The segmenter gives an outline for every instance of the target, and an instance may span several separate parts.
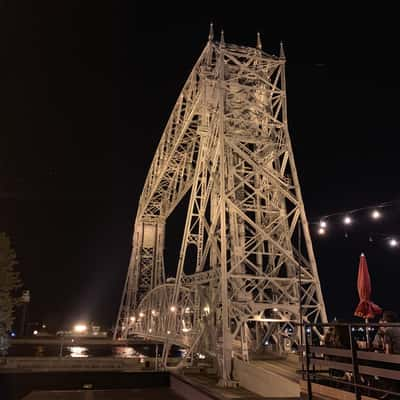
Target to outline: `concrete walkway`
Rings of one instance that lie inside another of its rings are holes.
[[[290,380],[294,382],[299,382],[300,378],[298,371],[300,368],[298,356],[290,354],[287,358],[279,358],[271,359],[255,360],[250,362],[250,364],[271,372],[273,372]]]
[[[178,378],[184,380],[184,381],[208,395],[210,399],[219,400],[266,400],[264,399],[275,400],[273,397],[264,397],[249,391],[242,387],[228,388],[224,388],[217,386],[217,377],[214,375],[198,374],[192,373],[182,376],[178,376]],[[279,400],[297,400],[299,397],[291,397],[289,398],[279,398]],[[173,387],[173,376],[171,376],[171,387]],[[192,398],[184,396],[187,399]]]

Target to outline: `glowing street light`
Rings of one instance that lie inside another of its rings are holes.
[[[379,219],[381,217],[381,213],[377,210],[373,210],[371,214],[372,218],[375,219]]]
[[[171,312],[176,312],[176,306],[171,306],[170,309]]]
[[[350,225],[352,223],[352,219],[348,216],[346,216],[343,221],[345,223],[343,224]]]
[[[320,223],[320,228],[326,228],[327,226],[327,222],[323,220],[321,220]]]
[[[36,335],[34,336],[38,335],[38,331],[36,330],[34,330],[33,333],[33,335]]]
[[[83,333],[87,331],[87,326],[83,324],[76,324],[73,329],[75,333]]]
[[[278,308],[273,308],[273,311],[276,312],[278,311]]]
[[[135,322],[136,320],[135,316],[131,316],[130,319],[131,322]]]
[[[155,316],[157,315],[156,309],[155,311],[154,308],[151,312],[152,315]]]
[[[139,315],[140,318],[142,318],[146,315],[142,312],[140,312]]]
[[[318,229],[318,234],[323,235],[326,233],[325,229],[321,227]]]
[[[389,245],[392,247],[396,247],[398,245],[398,241],[396,239],[392,238],[391,240],[390,238]]]

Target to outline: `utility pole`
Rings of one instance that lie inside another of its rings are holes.
[[[25,335],[25,328],[27,311],[28,305],[30,301],[30,291],[28,290],[24,290],[21,297],[22,309],[22,314],[21,319],[20,330],[19,335],[20,337]]]

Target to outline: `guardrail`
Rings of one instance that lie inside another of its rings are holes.
[[[303,376],[307,383],[307,392],[309,400],[313,399],[313,383],[334,387],[354,393],[354,398],[360,400],[362,396],[372,396],[373,398],[400,399],[400,354],[388,354],[372,351],[372,339],[379,327],[400,327],[400,324],[389,323],[385,324],[360,324],[329,323],[325,324],[305,324],[305,347],[303,347],[303,366],[302,370]],[[348,334],[339,347],[334,347],[321,341],[321,331],[326,333],[329,328],[337,329]],[[363,340],[366,335],[370,335],[369,340]],[[360,340],[356,339],[358,335]]]
[[[141,362],[137,359],[110,358],[104,357],[82,358],[69,358],[47,357],[6,357],[0,364],[0,373],[6,373],[12,371],[22,373],[37,371],[110,371],[130,371],[155,370],[155,359],[146,359],[146,361]]]

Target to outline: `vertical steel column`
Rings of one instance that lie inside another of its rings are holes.
[[[226,192],[225,184],[227,173],[225,162],[225,137],[224,114],[224,54],[222,42],[221,42],[218,68],[219,72],[218,80],[219,90],[219,134],[220,164],[219,189],[220,225],[221,254],[220,267],[220,286],[221,288],[220,295],[222,307],[221,312],[222,336],[222,369],[221,384],[226,387],[231,379],[232,359],[232,341],[229,323],[228,294],[227,256],[227,241],[226,232],[227,234],[226,213],[227,205],[225,200]]]

